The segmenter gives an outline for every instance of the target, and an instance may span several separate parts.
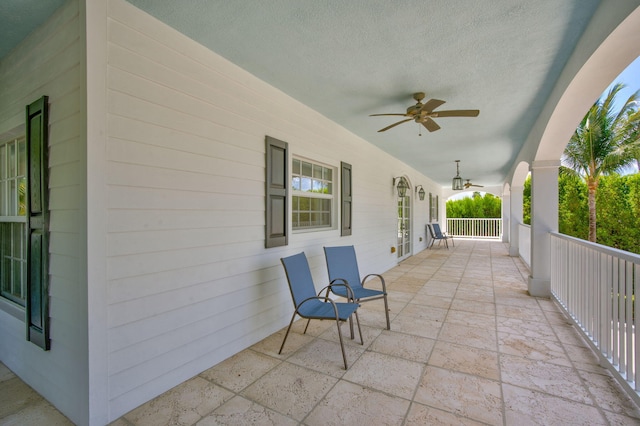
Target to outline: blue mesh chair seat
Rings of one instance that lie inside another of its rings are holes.
[[[353,332],[352,315],[355,315],[361,342],[363,344],[361,329],[357,313],[358,303],[344,303],[336,302],[325,296],[319,296],[322,292],[330,290],[334,287],[343,287],[349,295],[354,296],[346,283],[338,283],[324,287],[317,295],[305,253],[298,254],[281,259],[287,278],[295,309],[278,354],[282,353],[283,349],[296,315],[309,320],[304,330],[306,334],[310,319],[335,320],[337,325],[338,333],[345,369],[348,367],[340,325],[340,321],[350,321],[351,336],[353,340]]]
[[[354,246],[349,246],[324,247],[325,255],[328,269],[329,281],[334,285],[330,290],[337,295],[358,303],[381,299],[384,300],[387,330],[390,329],[389,313],[385,280],[380,274],[368,274],[361,281]],[[380,280],[382,290],[366,288],[363,286],[370,278],[372,278]],[[351,298],[346,287],[334,286],[339,283],[346,283],[354,294]]]

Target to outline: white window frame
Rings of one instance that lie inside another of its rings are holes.
[[[23,203],[26,203],[26,147],[25,136],[0,141],[0,225],[5,228],[7,224],[16,225],[22,224],[22,230],[12,227],[4,235],[0,233],[3,239],[10,238],[9,242],[0,241],[0,290],[4,290],[6,273],[13,277],[17,275],[20,282],[20,297],[11,297],[12,290],[8,292],[0,291],[1,306],[10,310],[17,308],[23,310],[26,304],[27,276],[27,237],[26,226],[27,220],[26,211],[20,212],[19,188],[21,180],[25,186]],[[9,154],[9,148],[12,144],[15,148],[13,159]],[[9,247],[8,254],[1,251],[6,243]],[[16,241],[17,231],[21,234],[20,241]],[[20,167],[19,160],[20,155],[24,163]],[[20,145],[24,148],[21,152]]]
[[[291,221],[291,228],[294,233],[299,233],[332,230],[337,228],[337,193],[339,189],[338,183],[338,168],[324,163],[299,156],[293,156],[292,160],[290,184],[291,184],[291,208],[289,214]],[[329,217],[329,224],[325,224],[302,226],[297,225],[301,221],[295,216],[301,212],[297,209],[296,201],[301,197],[316,200],[328,200],[330,204],[328,212],[323,209],[314,210],[310,209],[309,214],[322,214],[322,212],[328,213]],[[302,163],[310,164],[312,168],[311,175],[307,176],[301,166],[296,170],[296,164],[302,165]],[[329,189],[331,193],[316,192],[325,187]],[[326,171],[320,177],[316,172],[318,169]],[[330,180],[326,174],[328,169],[331,173]],[[315,188],[316,191],[311,191]]]

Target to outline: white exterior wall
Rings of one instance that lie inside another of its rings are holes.
[[[396,244],[396,197],[392,177],[405,175],[413,185],[420,184],[443,200],[440,189],[425,177],[317,113],[121,0],[109,1],[108,39],[107,200],[108,372],[110,415],[112,419],[247,347],[286,325],[293,309],[280,258],[305,250],[318,284],[327,279],[322,245],[355,244],[362,271],[381,272],[394,266],[398,259],[389,249]],[[342,160],[353,165],[353,236],[341,238],[339,229],[290,235],[287,247],[264,249],[264,190],[265,134],[289,142],[290,153],[337,167]],[[425,249],[424,231],[428,202],[414,201],[414,251]]]
[[[25,340],[26,332],[23,309],[18,316],[10,315],[7,309],[0,308],[0,360],[77,424],[86,423],[88,410],[86,277],[81,266],[86,263],[84,244],[86,230],[83,224],[85,199],[84,182],[86,178],[83,165],[85,140],[82,132],[84,116],[82,80],[81,29],[78,1],[70,0],[16,49],[0,62],[0,141],[10,134],[17,136],[25,135],[25,106],[45,95],[49,95],[50,113],[49,151],[50,193],[50,287],[51,351],[45,351]]]

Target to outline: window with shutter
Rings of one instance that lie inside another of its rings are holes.
[[[288,199],[288,173],[287,169],[288,161],[288,143],[266,136],[266,165],[265,169],[266,173],[265,186],[266,197],[265,216],[265,247],[267,248],[287,245],[288,241],[287,203]]]
[[[27,178],[26,186],[28,190],[26,214],[27,222],[27,277],[26,312],[27,339],[46,350],[50,350],[49,323],[49,276],[48,272],[49,244],[48,226],[49,222],[48,195],[48,98],[45,96],[26,107],[26,130]]]
[[[347,236],[352,235],[352,165],[341,161],[341,205],[342,209],[341,214],[341,236]]]

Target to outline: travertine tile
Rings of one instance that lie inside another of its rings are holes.
[[[462,325],[452,324],[445,322],[438,339],[441,340],[453,343],[461,343],[465,345],[497,352],[497,335],[495,328],[487,329],[485,328],[469,327]]]
[[[469,419],[460,416],[452,413],[413,402],[406,419],[405,426],[423,426],[427,425],[450,426],[481,426],[486,424]]]
[[[446,318],[446,323],[449,324],[459,325],[469,327],[477,327],[487,329],[495,330],[496,324],[496,319],[494,315],[490,315],[456,310],[451,308]]]
[[[516,334],[498,332],[498,339],[499,351],[504,354],[513,355],[532,360],[538,360],[568,367],[572,366],[571,361],[567,357],[563,345],[554,341],[527,337]]]
[[[232,393],[200,377],[195,377],[181,384],[158,397],[126,414],[125,419],[137,426],[185,425],[192,425],[221,405],[233,396]]]
[[[593,401],[588,391],[573,368],[509,355],[500,355],[500,366],[502,374],[502,382],[507,383],[537,391],[543,392],[575,401],[586,404],[593,404]]]
[[[339,341],[332,341],[324,339],[317,339],[303,347],[290,356],[287,361],[297,365],[336,377],[342,377],[345,372],[344,367],[344,362]],[[348,365],[351,366],[361,355],[365,350],[364,346],[356,345],[348,345],[346,343],[344,347]],[[345,342],[351,339],[343,335]],[[359,341],[359,337],[355,338]]]
[[[383,330],[381,334],[374,340],[369,349],[373,351],[422,363],[426,363],[431,353],[435,340],[396,332],[393,330],[391,331]]]
[[[236,396],[218,408],[212,413],[206,416],[196,423],[196,426],[237,425],[276,426],[294,426],[299,423],[295,420],[285,416],[242,397]]]
[[[553,328],[544,322],[538,322],[500,316],[496,318],[498,332],[513,334],[530,338],[534,338],[554,341],[558,341]]]
[[[343,376],[344,379],[353,382],[385,392],[406,399],[411,399],[422,373],[423,364],[375,352],[365,352],[349,369]]]
[[[539,425],[543,426],[552,425],[603,425],[607,424],[598,410],[593,406],[554,397],[548,394],[505,384],[503,386],[506,425]]]
[[[281,361],[251,350],[245,350],[207,370],[200,374],[200,376],[215,383],[237,392],[242,390],[281,362]]]
[[[401,425],[408,409],[409,401],[351,383],[342,380],[333,388],[304,421],[304,424],[311,426],[331,426],[354,425],[371,426],[376,424],[383,425]]]
[[[418,387],[414,400],[422,404],[430,406],[481,422],[498,425],[503,423],[503,417],[501,391],[499,382],[475,376],[434,367],[428,367]]]
[[[494,380],[500,380],[500,375],[498,368],[498,354],[497,352],[440,341],[438,341],[435,346],[429,361],[429,365],[479,376]]]
[[[302,334],[295,332],[290,332],[288,336],[282,351],[282,354],[278,354],[285,335],[286,329],[282,329],[259,342],[253,345],[250,349],[279,359],[286,359],[297,350],[315,339],[315,337],[308,334]]]
[[[613,412],[636,418],[640,425],[640,411],[630,398],[626,395],[617,381],[607,371],[603,369],[602,374],[598,374],[586,371],[580,371],[579,374],[586,382],[589,390],[593,396],[597,404],[604,409]]]
[[[243,391],[241,395],[277,412],[300,421],[305,417],[336,383],[338,379],[287,362],[283,362],[253,384]]]

